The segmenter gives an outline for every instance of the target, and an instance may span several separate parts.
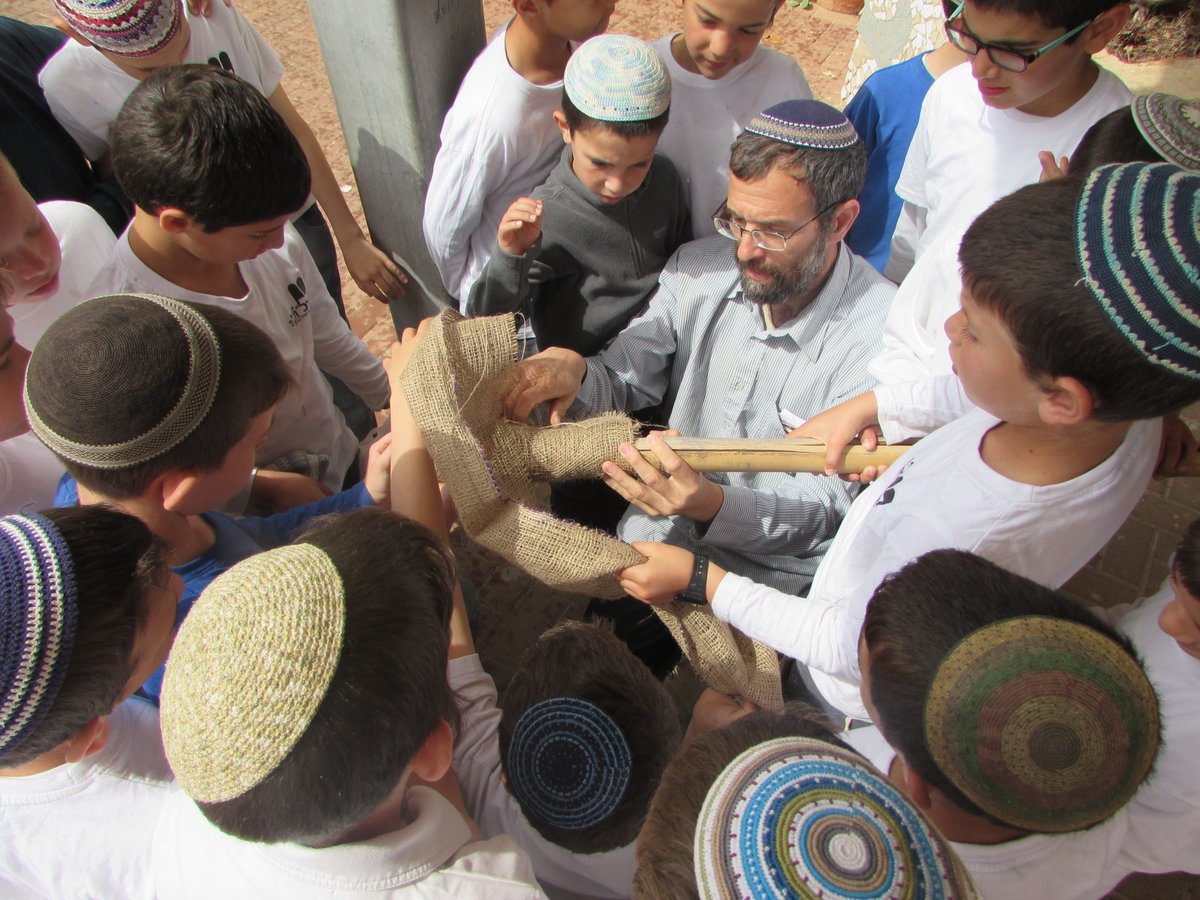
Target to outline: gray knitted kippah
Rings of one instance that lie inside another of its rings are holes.
[[[1134,98],[1131,109],[1134,121],[1139,131],[1148,143],[1165,159],[1191,171],[1200,171],[1200,100],[1186,100],[1174,95],[1159,92]]]
[[[207,416],[219,386],[221,356],[216,334],[206,318],[189,304],[156,295],[130,294],[102,297],[81,304],[60,317],[42,337],[30,359],[26,376],[25,405],[30,426],[39,439],[61,458],[95,469],[120,469],[142,464],[167,452],[188,437]]]
[[[591,38],[576,50],[569,59],[564,76],[564,89],[572,104],[584,114],[596,120],[614,122],[646,121],[655,118],[668,110],[670,104],[671,86],[669,74],[657,52],[643,41],[628,36],[607,34]]]

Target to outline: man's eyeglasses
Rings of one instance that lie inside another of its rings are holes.
[[[717,233],[738,242],[744,233],[748,233],[758,248],[777,252],[785,250],[787,241],[806,227],[843,201],[836,201],[828,205],[791,232],[785,235],[778,232],[749,229],[720,214],[727,208],[724,200],[711,217]]]
[[[1030,53],[1025,53],[999,45],[983,43],[975,36],[963,28],[952,23],[961,18],[965,4],[964,0],[945,23],[945,30],[948,40],[957,48],[972,57],[976,55],[982,50],[986,50],[989,58],[995,65],[1005,70],[1017,73],[1023,72],[1037,59],[1080,33],[1093,22],[1094,18],[1089,19],[1055,40]]]

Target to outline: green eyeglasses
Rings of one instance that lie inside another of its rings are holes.
[[[945,23],[945,30],[948,40],[956,47],[970,56],[975,56],[982,50],[986,50],[990,60],[1000,68],[1017,73],[1023,72],[1037,59],[1080,33],[1093,22],[1094,18],[1089,19],[1060,37],[1031,53],[1025,53],[1003,46],[984,43],[964,28],[951,24],[961,18],[965,4],[964,0]]]

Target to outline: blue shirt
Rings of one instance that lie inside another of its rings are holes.
[[[882,272],[889,256],[891,239],[904,202],[894,190],[917,126],[923,99],[935,80],[924,64],[924,53],[909,60],[878,70],[870,76],[844,110],[864,142],[868,155],[865,183],[860,195],[861,211],[845,240],[849,247]]]

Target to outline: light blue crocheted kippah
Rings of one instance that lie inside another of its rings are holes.
[[[572,104],[584,114],[599,121],[620,122],[644,121],[655,118],[667,111],[670,104],[671,84],[667,69],[656,51],[643,41],[624,35],[605,34],[589,39],[573,53],[566,67],[564,78],[564,89]]]

